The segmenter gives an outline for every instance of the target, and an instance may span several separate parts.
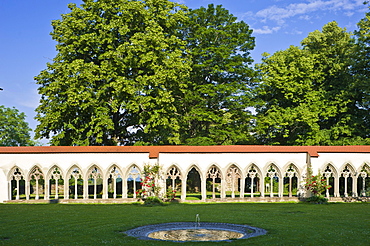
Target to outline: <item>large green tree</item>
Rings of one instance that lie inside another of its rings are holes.
[[[361,97],[350,69],[353,61],[352,56],[355,48],[354,41],[346,30],[339,27],[335,21],[324,26],[322,31],[315,31],[311,33],[302,42],[302,47],[296,47],[292,46],[286,50],[277,52],[271,56],[266,56],[258,67],[261,77],[261,81],[258,96],[263,101],[258,109],[257,129],[257,135],[261,143],[270,144],[293,145],[329,145],[362,144],[367,143],[366,128],[363,124],[362,109],[357,106]]]
[[[30,146],[35,145],[35,141],[31,140],[30,133],[31,129],[30,129],[28,124],[25,120],[25,114],[19,111],[15,108],[8,108],[4,106],[0,105],[0,146]]]
[[[180,144],[178,114],[175,103],[186,88],[186,83],[190,68],[184,41],[178,37],[179,25],[187,19],[182,6],[166,0],[149,0],[145,1],[133,0],[84,0],[80,7],[70,3],[71,13],[61,15],[63,19],[53,21],[52,37],[57,43],[56,48],[58,53],[51,64],[35,78],[40,87],[38,92],[42,95],[36,118],[40,122],[36,130],[36,138],[51,138],[51,145],[106,145],[129,144]]]
[[[364,125],[368,126],[370,123],[370,113],[369,115],[370,107],[370,12],[367,12],[364,18],[359,21],[358,26],[358,30],[355,31],[356,39],[356,49],[353,55],[352,75],[356,78],[356,86],[361,96],[359,98],[358,105],[363,111]],[[370,134],[367,130],[367,134]]]
[[[222,7],[210,5],[206,8],[188,11],[185,7],[166,0],[85,0],[81,7],[70,5],[71,13],[62,15],[62,20],[53,21],[52,37],[57,43],[57,55],[52,63],[36,77],[42,99],[35,118],[41,122],[36,128],[36,136],[40,138],[51,138],[51,145],[95,145],[190,144],[194,145],[215,144],[230,144],[247,142],[249,138],[250,114],[246,108],[250,105],[248,94],[253,71],[249,66],[252,61],[249,52],[254,46],[254,40],[248,25],[243,22],[237,22],[235,17]]]
[[[246,143],[250,142],[250,123],[251,115],[247,108],[252,106],[250,94],[250,90],[252,85],[250,80],[253,75],[253,70],[250,66],[252,59],[249,52],[254,48],[255,44],[252,31],[246,23],[240,21],[220,5],[216,6],[210,4],[207,8],[203,7],[189,11],[189,20],[182,29],[192,60],[192,70],[185,96],[181,102],[182,122],[181,138],[183,143],[193,145],[204,145]]]

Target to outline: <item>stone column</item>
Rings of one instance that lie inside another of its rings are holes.
[[[127,198],[127,186],[128,178],[126,177],[122,179],[122,198]]]
[[[86,177],[83,181],[83,199],[87,199],[89,198],[88,191],[88,180]]]
[[[64,185],[63,189],[64,187],[64,193],[63,191],[64,195],[64,199],[69,199],[69,179],[66,177],[64,180]]]
[[[50,191],[49,187],[50,179],[44,179],[44,183],[45,187],[44,192],[44,200],[48,200],[50,197]]]
[[[27,180],[25,180],[25,190],[26,200],[29,200],[30,198],[30,188],[29,181]]]
[[[279,183],[278,191],[278,195],[279,197],[283,197],[284,187],[283,189],[284,185],[283,179],[282,177],[278,177],[279,179],[278,185]]]
[[[355,174],[353,174],[352,177],[352,195],[353,197],[357,197],[358,196],[357,191],[357,178]]]
[[[339,188],[339,177],[334,177],[334,197],[340,197]]]
[[[200,179],[201,183],[201,198],[204,202],[205,201],[207,197],[206,194],[206,177],[200,177],[201,181]]]
[[[240,198],[244,198],[245,181],[245,177],[241,177],[240,180]]]
[[[185,201],[186,199],[186,195],[187,181],[187,177],[184,178],[184,176],[181,180],[181,200]]]
[[[220,197],[221,199],[226,198],[226,190],[225,192],[226,188],[226,181],[223,179],[221,179],[221,192]],[[233,198],[235,197],[235,193],[234,193],[234,197]],[[234,190],[232,191],[234,192]]]
[[[11,184],[12,180],[9,180],[8,183],[8,200],[12,200],[12,185]]]

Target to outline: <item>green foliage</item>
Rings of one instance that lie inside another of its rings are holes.
[[[317,195],[310,197],[305,200],[305,202],[316,204],[328,204],[328,199],[323,195]]]
[[[318,204],[325,204],[329,201],[328,200],[323,194],[328,189],[332,188],[330,184],[329,186],[326,179],[322,177],[323,176],[319,173],[316,175],[312,175],[312,170],[309,170],[309,174],[306,178],[305,183],[305,188],[311,192],[312,196],[306,199],[306,202]]]
[[[4,106],[0,105],[0,146],[31,146],[35,145],[35,141],[31,140],[30,133],[31,129],[30,129],[28,124],[25,120],[26,115],[24,113],[20,112],[15,108],[7,108]]]
[[[145,198],[144,203],[145,206],[159,206],[157,205],[163,206],[164,204],[164,203],[159,197],[153,196],[155,197],[149,197]]]
[[[356,46],[350,34],[344,29],[338,27],[336,22],[330,22],[323,27],[322,31],[315,31],[311,33],[302,42],[302,47],[292,46],[286,50],[277,52],[270,56],[265,56],[262,63],[257,66],[260,77],[260,82],[257,92],[257,99],[261,100],[257,109],[258,115],[256,132],[260,143],[267,144],[294,145],[337,145],[364,144],[368,143],[368,130],[363,121],[364,117],[364,109],[358,105],[363,92],[356,86],[356,82],[349,69],[353,62],[352,57]]]
[[[237,22],[235,17],[220,6],[204,8],[188,11],[184,6],[165,0],[101,0],[97,1],[85,0],[80,8],[73,4],[69,5],[71,12],[52,22],[53,29],[52,38],[58,42],[56,46],[58,53],[53,62],[35,78],[39,86],[39,92],[42,96],[36,118],[41,123],[37,126],[36,133],[37,138],[51,138],[51,145],[152,145],[175,144],[203,145],[245,143],[249,141],[250,113],[245,109],[250,106],[248,85],[253,72],[248,66],[252,61],[248,52],[255,46],[248,25],[243,22]]]
[[[53,30],[52,37],[57,43],[56,47],[58,52],[52,63],[47,64],[47,69],[43,71],[35,78],[39,86],[39,92],[42,96],[36,118],[40,123],[35,131],[38,138],[51,138],[51,145],[101,145],[134,144],[141,145],[149,143],[156,144],[172,144],[179,143],[179,123],[177,119],[176,97],[186,89],[186,81],[190,68],[189,60],[186,56],[185,42],[178,37],[178,26],[187,19],[182,6],[166,0],[150,0],[146,1],[132,0],[85,0],[80,8],[73,4],[68,5],[72,12],[63,15],[61,20],[52,21]]]
[[[161,173],[161,166],[158,164],[153,165],[147,164],[144,167],[144,172],[143,170],[142,176],[143,176],[141,184],[143,188],[137,191],[136,192],[139,197],[141,197],[145,198],[149,196],[150,197],[159,197],[160,195],[161,188],[159,185],[159,180]]]
[[[239,20],[220,5],[216,6],[209,4],[207,8],[203,7],[189,11],[189,20],[185,25],[183,31],[185,40],[191,56],[191,65],[192,69],[186,91],[179,107],[181,114],[181,143],[189,145],[223,145],[241,143],[249,143],[251,139],[250,133],[251,126],[250,121],[251,115],[247,108],[253,105],[250,95],[250,89],[252,85],[251,79],[254,75],[253,71],[249,66],[253,61],[249,53],[255,46],[252,31],[246,23]]]

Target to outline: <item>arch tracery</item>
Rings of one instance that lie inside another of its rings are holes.
[[[40,198],[40,195],[44,195],[45,182],[44,175],[40,168],[41,167],[35,166],[31,169],[29,176],[28,181],[30,185],[28,192],[30,193],[25,192],[28,199],[34,194],[34,199],[37,200]]]

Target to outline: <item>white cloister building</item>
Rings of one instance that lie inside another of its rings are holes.
[[[62,146],[0,147],[0,202],[15,200],[50,200],[57,199],[79,201],[95,200],[128,201],[137,200],[136,191],[141,188],[141,178],[144,165],[160,164],[162,175],[162,195],[168,190],[177,190],[178,199],[185,200],[195,196],[204,202],[208,199],[235,200],[261,199],[272,198],[276,199],[305,197],[304,180],[310,167],[314,175],[320,173],[333,188],[326,193],[327,197],[352,197],[365,196],[370,182],[370,146],[239,146]]]

